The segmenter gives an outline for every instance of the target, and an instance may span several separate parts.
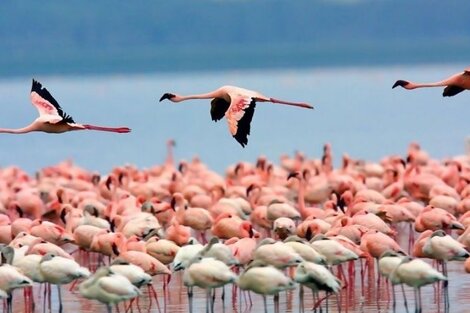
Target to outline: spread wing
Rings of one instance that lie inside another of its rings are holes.
[[[229,129],[233,137],[244,147],[248,142],[248,135],[250,135],[251,122],[253,117],[256,105],[256,102],[254,98],[247,96],[240,95],[232,96],[231,94],[231,102],[230,106],[225,114],[228,123]]]
[[[62,118],[57,121],[63,121],[69,123],[74,123],[73,118],[65,113],[58,103],[49,92],[46,88],[43,88],[41,83],[33,79],[32,83],[31,94],[31,98],[32,104],[36,107],[39,112],[40,116],[47,116],[52,117],[56,116]]]
[[[211,108],[210,112],[212,120],[214,121],[218,121],[222,119],[230,106],[230,103],[229,103],[222,98],[214,98],[211,102]]]

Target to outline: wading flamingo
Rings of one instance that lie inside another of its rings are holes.
[[[298,265],[295,274],[295,281],[311,289],[314,296],[314,300],[319,297],[318,294],[319,291],[325,291],[327,294],[326,310],[328,313],[328,293],[332,292],[337,294],[341,288],[341,281],[336,277],[325,267],[321,265],[310,262],[306,262],[304,261]],[[301,308],[301,312],[304,311],[303,304],[303,288],[301,285],[299,292],[299,297]]]
[[[77,124],[70,115],[66,114],[58,103],[49,92],[47,89],[42,87],[41,83],[33,79],[32,83],[31,96],[32,103],[37,109],[40,116],[29,125],[25,127],[17,129],[10,129],[0,128],[0,133],[21,134],[37,131],[40,131],[48,133],[61,133],[76,130],[94,130],[121,133],[127,133],[131,131],[131,129],[124,127],[115,128],[90,125],[86,124]]]
[[[425,285],[434,283],[441,280],[443,281],[447,281],[446,277],[434,269],[427,263],[419,259],[414,259],[408,256],[405,256],[400,263],[391,274],[390,277],[392,284],[405,284],[414,288],[416,312],[418,313],[422,312],[420,288]]]
[[[430,83],[415,83],[403,80],[396,81],[392,88],[399,86],[409,90],[418,88],[429,87],[436,87],[447,86],[444,88],[443,95],[444,97],[448,97],[453,96],[465,90],[470,89],[470,67],[461,72],[453,75],[448,78],[438,82]]]
[[[213,121],[220,121],[225,115],[228,123],[230,132],[235,139],[244,147],[248,144],[248,135],[250,135],[250,126],[256,106],[256,102],[268,102],[296,106],[304,108],[313,109],[311,105],[303,103],[290,102],[267,97],[257,92],[234,86],[223,86],[218,89],[209,93],[183,96],[170,93],[163,94],[159,101],[167,99],[173,102],[179,102],[192,99],[212,99],[210,113]]]
[[[264,308],[264,312],[267,313],[266,295],[274,295],[276,308],[278,305],[278,294],[283,291],[295,288],[295,282],[278,269],[261,261],[253,261],[250,265],[237,279],[237,285],[243,290],[249,290],[254,292],[263,296]]]
[[[141,295],[141,293],[126,277],[111,271],[109,267],[103,267],[98,269],[94,275],[90,277],[79,285],[80,294],[87,299],[95,299],[102,303],[106,304],[108,313],[112,313],[112,305],[116,304],[122,301],[129,300]]]
[[[52,253],[48,253],[42,257],[39,265],[39,269],[43,277],[44,281],[53,284],[57,285],[59,304],[59,312],[63,312],[63,308],[60,285],[67,284],[77,279],[82,278],[87,278],[91,275],[87,268],[81,267],[78,263],[73,260],[56,255]]]

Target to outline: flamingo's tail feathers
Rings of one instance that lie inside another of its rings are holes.
[[[92,130],[103,131],[119,133],[127,133],[131,132],[131,129],[127,127],[106,127],[91,125],[86,124],[84,125],[85,129]]]

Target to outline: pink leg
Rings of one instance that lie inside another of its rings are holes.
[[[157,294],[153,286],[151,285],[149,285],[149,287],[153,295],[157,305],[158,311],[161,312],[161,310]]]
[[[74,281],[69,289],[70,292],[73,292],[73,290],[77,284],[78,282],[77,278],[75,281],[74,279]]]

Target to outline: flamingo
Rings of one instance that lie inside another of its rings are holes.
[[[130,263],[120,258],[116,258],[109,267],[110,271],[116,274],[119,274],[127,278],[132,284],[138,288],[144,285],[148,285],[152,283],[152,277],[148,274],[140,267]]]
[[[308,241],[306,241],[299,237],[295,235],[290,236],[284,240],[284,244],[291,247],[297,254],[299,254],[302,259],[306,261],[318,264],[326,264],[326,258],[309,245]]]
[[[295,266],[303,261],[302,257],[291,247],[284,243],[279,241],[275,241],[271,238],[266,238],[258,244],[258,246],[253,255],[254,260],[262,262],[280,269],[284,269],[288,267]]]
[[[267,313],[266,295],[275,295],[275,302],[278,303],[278,296],[279,292],[295,288],[294,280],[292,280],[277,268],[271,265],[267,265],[263,262],[258,260],[259,261],[253,261],[250,265],[238,278],[236,284],[243,290],[249,290],[254,292],[263,296],[264,308],[264,312]]]
[[[43,256],[40,262],[39,267],[40,272],[43,277],[44,281],[53,284],[57,285],[58,294],[59,302],[59,312],[63,312],[63,308],[60,285],[64,284],[68,284],[76,279],[83,278],[87,278],[91,275],[87,268],[81,267],[78,263],[73,260],[56,255],[52,253],[48,253]]]
[[[6,312],[13,313],[12,304],[12,292],[14,289],[28,287],[32,286],[33,281],[19,271],[16,267],[11,265],[13,258],[13,248],[6,246],[0,249],[0,263],[4,263],[0,265],[0,288],[2,296],[5,292],[7,295],[7,308]]]
[[[341,287],[341,281],[336,277],[325,267],[321,265],[315,263],[304,261],[298,265],[296,270],[295,277],[295,281],[311,289],[313,294],[318,297],[318,292],[322,290],[328,294],[329,292],[338,293]],[[301,286],[299,291],[299,295],[301,304],[301,313],[303,310],[303,287]],[[328,305],[326,310],[328,313]]]
[[[42,87],[41,83],[33,79],[31,91],[31,100],[33,105],[35,106],[39,113],[39,117],[36,119],[29,125],[25,127],[17,129],[12,129],[0,128],[0,133],[21,134],[37,131],[40,131],[48,133],[60,133],[77,130],[94,130],[121,133],[127,133],[131,131],[131,129],[126,127],[120,127],[116,128],[97,126],[86,124],[81,124],[75,123],[74,119],[70,115],[66,114],[57,101],[53,97],[46,88]]]
[[[378,263],[378,272],[388,280],[390,280],[390,278],[395,269],[400,265],[404,257],[407,256],[401,253],[390,250],[388,250],[381,254]],[[392,283],[392,295],[393,299],[392,303],[394,311],[396,306],[395,291],[394,285]],[[405,302],[405,306],[407,308],[406,297],[404,297]],[[378,282],[381,280],[377,280]],[[403,294],[405,296],[404,291]],[[379,288],[379,286],[376,287]]]
[[[208,93],[184,96],[168,93],[162,95],[160,102],[167,99],[175,103],[192,99],[212,99],[210,112],[212,120],[217,122],[225,116],[227,120],[230,132],[235,139],[243,148],[248,144],[248,135],[250,135],[250,126],[256,106],[256,102],[268,102],[295,106],[309,109],[313,109],[312,106],[304,103],[290,102],[267,97],[258,92],[234,86],[223,86],[218,89]]]
[[[224,262],[215,259],[211,257],[205,258],[197,256],[185,270],[183,277],[184,284],[188,289],[188,297],[190,305],[190,312],[192,312],[192,287],[197,286],[202,289],[206,289],[206,312],[209,312],[209,307],[212,308],[210,312],[213,312],[213,300],[210,295],[212,289],[222,287],[227,284],[235,282],[237,277]]]
[[[405,284],[414,288],[416,312],[422,312],[421,303],[421,297],[420,288],[425,285],[434,283],[438,281],[447,281],[447,277],[446,277],[434,269],[428,264],[420,259],[414,259],[408,256],[405,256],[400,263],[391,274],[390,277],[392,284]]]
[[[443,97],[449,97],[454,96],[462,91],[470,89],[470,67],[461,72],[453,75],[448,78],[438,82],[430,83],[415,83],[403,80],[397,80],[392,88],[399,86],[409,90],[418,88],[427,87],[438,87],[445,86],[443,93]]]
[[[172,263],[173,271],[178,271],[184,269],[189,265],[191,260],[202,250],[203,250],[204,246],[198,243],[192,243],[192,240],[191,242],[184,246],[180,248],[176,254],[174,259]]]
[[[90,277],[79,285],[80,294],[87,299],[94,299],[106,304],[108,313],[112,313],[112,305],[126,300],[134,298],[142,294],[141,293],[138,288],[131,283],[126,277],[115,273],[108,267],[99,268],[94,275]]]

